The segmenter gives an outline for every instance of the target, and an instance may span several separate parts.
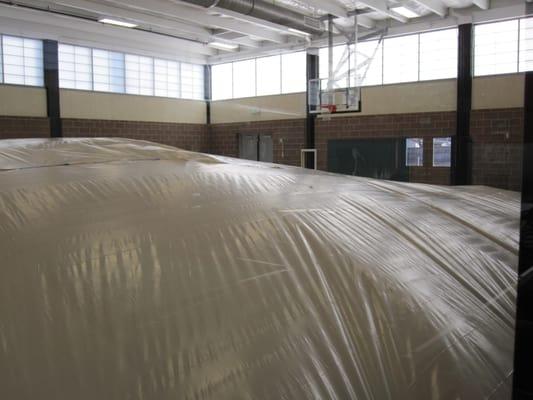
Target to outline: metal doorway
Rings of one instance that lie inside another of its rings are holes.
[[[239,157],[244,159],[267,162],[273,162],[273,140],[271,135],[255,134],[241,134],[239,140]]]

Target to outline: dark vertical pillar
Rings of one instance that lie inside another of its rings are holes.
[[[46,89],[47,99],[47,113],[50,123],[50,129],[51,137],[62,137],[62,125],[60,113],[60,98],[59,81],[58,58],[58,42],[51,40],[44,40],[43,43],[44,84]]]
[[[315,149],[315,127],[316,115],[309,113],[309,80],[313,79],[317,79],[319,76],[319,58],[317,54],[313,54],[312,52],[307,52],[307,70],[306,74],[307,82],[307,93],[306,108],[307,106],[306,115],[306,132],[305,136],[306,148],[311,149]],[[306,168],[314,168],[314,160],[307,158],[306,161]],[[318,52],[318,49],[315,50]]]
[[[459,26],[458,49],[458,66],[457,89],[457,111],[456,134],[452,142],[451,183],[455,185],[466,185],[471,183],[471,161],[470,156],[471,150],[470,127],[470,120],[472,96],[472,24],[464,24]]]
[[[527,72],[525,77],[524,132],[523,157],[522,192],[520,234],[519,262],[518,271],[519,275],[517,297],[516,330],[513,387],[513,399],[533,399],[533,381],[532,377],[533,365],[533,72]]]
[[[206,102],[206,124],[209,125],[211,124],[211,100],[212,96],[211,73],[211,65],[204,65],[204,98]]]

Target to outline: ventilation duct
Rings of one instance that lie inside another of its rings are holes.
[[[312,34],[317,34],[322,32],[322,23],[317,19],[305,16],[296,12],[287,9],[267,2],[263,0],[181,0],[187,3],[202,6],[207,8],[216,7],[227,10],[265,20],[305,32]]]

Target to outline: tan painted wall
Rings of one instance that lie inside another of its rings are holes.
[[[473,82],[472,109],[518,108],[524,107],[524,85],[525,81],[524,74],[507,75],[484,77],[480,77],[474,78]]]
[[[454,111],[456,106],[456,80],[451,80],[423,82],[362,88],[362,112],[353,115],[365,115],[388,114],[431,111]],[[212,123],[221,123],[305,118],[306,112],[306,100],[304,92],[299,94],[268,96],[218,101],[213,102],[211,108],[211,117]]]
[[[441,80],[435,81],[398,84],[370,87],[366,87],[362,89],[362,111],[359,115],[372,115],[443,111],[452,111],[456,109],[456,80]]]
[[[195,123],[202,124],[206,123],[206,104],[202,101],[163,98],[157,97],[139,96],[72,90],[61,90],[61,114],[63,118],[99,119],[110,120],[144,121],[155,122],[186,123]]]
[[[187,100],[125,95],[69,90],[61,90],[61,108],[63,118],[78,118],[187,123],[206,123],[206,108],[204,102]],[[362,88],[362,112],[353,115],[368,115],[441,111],[453,111],[456,107],[456,80],[443,80],[371,87]],[[213,102],[211,107],[212,123],[218,123],[292,119],[305,117],[306,98],[304,93],[230,100]],[[523,107],[524,87],[524,74],[519,74],[498,76],[480,77],[474,79],[472,105],[473,109],[510,108]],[[42,88],[7,85],[0,85],[0,115],[9,116],[21,116],[46,117],[46,91]]]
[[[217,101],[211,102],[211,123],[224,123],[254,121],[293,119],[306,117],[306,97],[305,93],[268,96]]]
[[[457,83],[456,79],[444,80],[366,87],[362,88],[362,112],[350,114],[338,114],[333,116],[344,116],[351,115],[356,116],[445,111],[456,111]],[[219,101],[213,102],[211,107],[212,123],[219,123],[274,120],[298,118],[305,118],[305,94],[298,94],[269,96]],[[479,77],[474,79],[472,105],[473,109],[512,108],[523,107],[524,85],[524,74],[514,74],[501,76]]]
[[[46,92],[44,88],[38,88],[25,86],[7,85],[0,85],[0,115],[5,116],[47,117],[46,96]]]

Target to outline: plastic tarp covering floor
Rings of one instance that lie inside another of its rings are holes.
[[[147,142],[120,139],[0,140],[0,398],[12,400],[207,399],[509,399],[512,376],[519,212],[519,194],[485,187],[450,188],[372,180],[194,153]]]

